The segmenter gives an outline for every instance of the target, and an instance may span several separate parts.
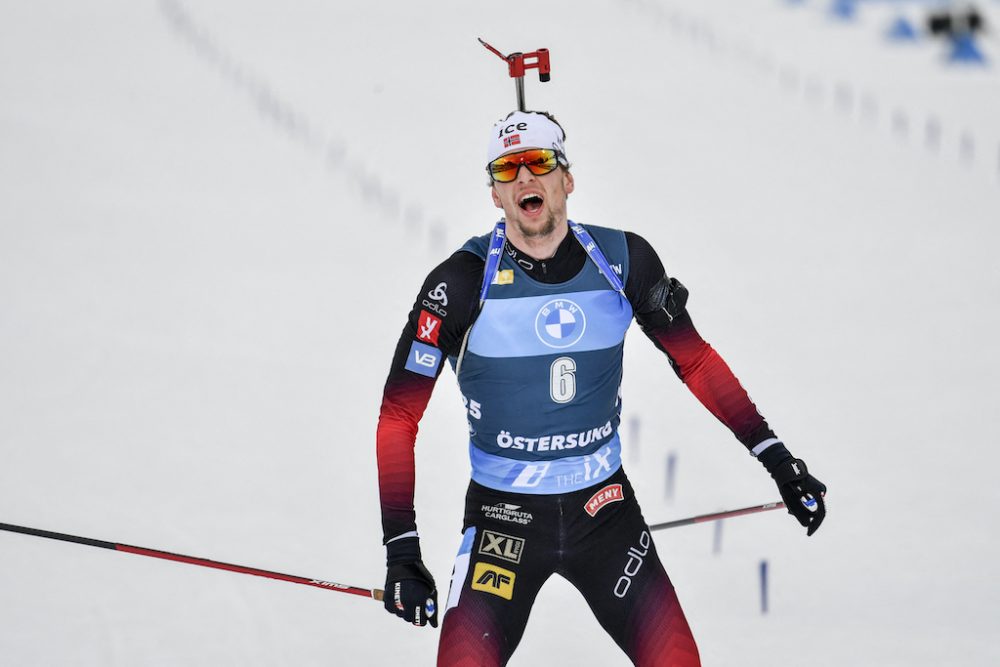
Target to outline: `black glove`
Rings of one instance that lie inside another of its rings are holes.
[[[826,514],[824,496],[827,490],[826,486],[810,474],[803,460],[794,458],[780,442],[764,450],[758,457],[775,481],[787,509],[799,522],[803,526],[807,527],[807,536],[810,536],[818,530]]]
[[[437,591],[433,577],[422,562],[418,538],[411,537],[393,541],[387,544],[387,572],[383,602],[386,610],[417,626],[423,626],[429,622],[434,627],[438,627],[437,602]]]

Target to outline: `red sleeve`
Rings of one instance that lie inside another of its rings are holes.
[[[676,373],[701,403],[718,419],[749,449],[766,440],[775,437],[773,432],[725,361],[698,333],[688,313],[685,311],[675,317],[669,326],[647,330],[646,334],[667,354]]]
[[[404,380],[386,385],[382,402],[376,437],[376,449],[384,540],[416,529],[413,501],[415,484],[414,446],[418,429],[418,424],[429,401],[435,382],[434,378],[422,378],[416,377],[408,382]]]
[[[675,279],[668,278],[658,254],[646,240],[637,234],[626,232],[630,264],[625,290],[643,331],[661,351],[666,353],[675,372],[702,404],[718,419],[749,449],[775,436],[733,373],[717,352],[699,335],[686,309],[687,289]]]
[[[483,260],[470,253],[459,251],[430,272],[419,293],[398,341],[384,390],[376,436],[376,450],[383,534],[385,540],[416,530],[414,505],[415,475],[414,447],[419,424],[429,401],[435,384],[449,357],[458,354],[465,333],[478,311],[478,295],[483,269]]]

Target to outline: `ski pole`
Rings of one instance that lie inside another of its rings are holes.
[[[8,524],[0,523],[1,530],[107,549],[201,566],[274,579],[345,593],[367,597],[379,601],[383,600],[383,589],[369,589],[299,576],[284,574],[252,567],[227,563],[153,549],[128,545]]]
[[[691,517],[683,519],[655,524],[649,526],[649,530],[656,530],[667,529],[699,523],[714,521],[744,515],[784,508],[785,506],[784,502],[778,501],[739,509],[719,512]]]

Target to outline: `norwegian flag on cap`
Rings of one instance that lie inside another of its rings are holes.
[[[515,134],[503,138],[504,147],[509,147],[520,144],[520,134]]]
[[[565,134],[559,125],[542,112],[530,112],[514,111],[493,126],[487,152],[487,164],[510,150],[522,150],[526,148],[535,148],[552,149],[561,155],[561,164],[567,166],[564,144]]]

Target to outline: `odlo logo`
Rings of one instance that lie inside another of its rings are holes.
[[[649,533],[644,530],[640,536],[639,541],[639,549],[633,546],[628,549],[628,559],[625,565],[623,574],[618,580],[614,588],[614,593],[617,598],[624,598],[628,591],[632,583],[632,579],[639,571],[643,565],[645,556],[648,554],[651,540]]]
[[[514,585],[516,574],[512,571],[487,563],[481,562],[476,564],[473,575],[472,589],[493,594],[508,600],[512,599]]]

